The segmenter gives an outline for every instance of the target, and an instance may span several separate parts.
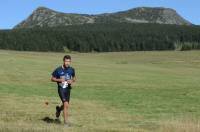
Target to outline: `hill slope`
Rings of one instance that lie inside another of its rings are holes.
[[[118,22],[137,23],[153,23],[166,24],[187,25],[191,25],[191,23],[180,16],[175,10],[169,8],[155,7],[157,8],[143,7],[135,8],[125,11],[118,12],[114,13],[109,13],[94,15],[82,14],[66,13],[58,12],[48,8],[44,7],[39,7],[26,19],[20,23],[15,26],[14,28],[23,28],[44,27],[55,27],[60,26],[77,25],[89,23],[114,23]]]

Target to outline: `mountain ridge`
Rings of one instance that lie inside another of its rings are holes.
[[[91,14],[66,13],[57,11],[54,10],[46,7],[41,6],[34,10],[31,15],[28,16],[28,18],[24,20],[15,26],[14,29],[19,28],[24,28],[45,27],[55,27],[59,26],[78,25],[90,23],[114,23],[118,22],[137,23],[151,23],[166,24],[187,25],[192,25],[192,23],[186,20],[177,13],[176,10],[170,8],[160,7],[141,7],[133,8],[128,10],[115,12],[111,13]]]

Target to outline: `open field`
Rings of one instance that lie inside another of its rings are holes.
[[[51,72],[62,63],[63,53],[24,52],[0,50],[0,131],[9,131],[13,132],[20,131],[28,131],[39,132],[48,131],[53,132],[68,131],[84,131],[115,132],[119,131],[158,132],[181,132],[185,131],[196,132],[200,131],[200,51],[156,51],[97,53],[71,53],[72,59],[72,65],[76,71],[77,81],[71,92],[70,109],[69,119],[73,126],[69,128],[65,128],[62,123],[60,124],[55,121],[55,108],[60,102],[57,92],[57,88],[55,83],[50,82]],[[45,106],[44,101],[49,101],[49,105]]]

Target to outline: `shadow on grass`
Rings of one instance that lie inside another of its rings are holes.
[[[41,119],[43,121],[47,123],[58,124],[62,124],[60,120],[58,119],[53,119],[49,117],[45,117]],[[84,125],[71,123],[70,124],[71,128],[73,126],[79,127],[82,127]]]
[[[61,121],[58,119],[54,119],[47,117],[43,117],[45,118],[40,119],[47,123],[61,124]]]

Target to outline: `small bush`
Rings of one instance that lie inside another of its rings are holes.
[[[64,46],[63,45],[63,49],[65,53],[70,53],[71,52],[68,47]]]
[[[196,42],[175,42],[174,44],[175,50],[182,51],[196,49],[200,49],[200,43]]]

